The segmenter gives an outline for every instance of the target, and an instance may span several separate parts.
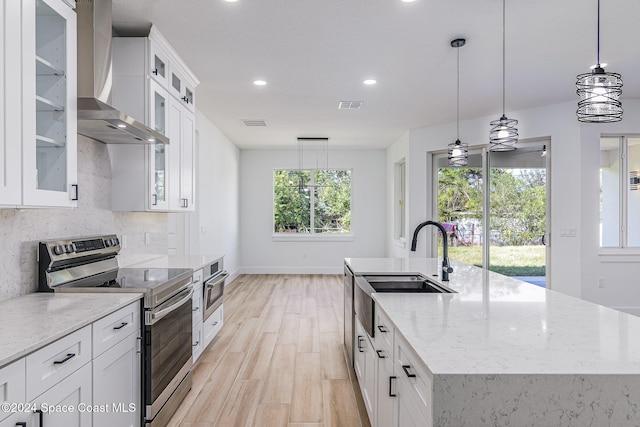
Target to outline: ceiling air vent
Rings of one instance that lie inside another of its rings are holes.
[[[338,105],[338,109],[360,109],[363,103],[363,101],[340,101]]]
[[[259,120],[253,119],[255,120],[241,120],[244,125],[248,127],[261,127],[267,126],[266,121],[264,120]]]

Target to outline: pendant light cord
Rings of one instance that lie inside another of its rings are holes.
[[[502,96],[503,100],[503,114],[501,115],[505,116],[506,107],[505,106],[506,101],[505,92],[505,56],[506,49],[505,48],[505,21],[506,11],[505,13],[506,5],[506,0],[503,0],[503,35],[502,33],[503,43],[502,49],[503,61],[502,67],[503,75],[503,92]]]
[[[457,50],[457,139],[459,142],[459,119],[460,113],[459,115],[460,107],[460,62],[459,57],[460,51],[460,47],[458,47]]]
[[[598,0],[597,3],[597,62],[598,68],[600,65],[600,0]]]

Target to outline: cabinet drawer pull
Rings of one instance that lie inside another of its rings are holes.
[[[216,326],[218,323],[218,321],[216,321],[212,323],[212,326]]]
[[[387,333],[388,331],[389,330],[385,327],[387,326],[382,325],[378,325],[378,328],[381,333]]]
[[[199,345],[200,341],[196,341],[193,345],[192,343],[192,346],[195,347]]]
[[[395,376],[390,376],[389,379],[389,397],[396,397],[396,395],[393,391],[392,393],[392,386],[393,380],[395,380],[398,378]]]
[[[55,361],[52,363],[57,364],[63,364],[69,360],[76,356],[76,354],[74,353],[68,353],[66,356],[66,357],[59,361]]]
[[[416,376],[416,374],[410,373],[409,370],[412,367],[409,365],[402,365],[402,368],[407,376],[407,377],[411,378],[415,378]]]
[[[15,426],[20,427],[27,427],[27,423],[25,422],[16,422]]]
[[[127,325],[128,325],[128,322],[122,322],[119,326],[113,327],[114,330],[118,330],[121,329]]]
[[[376,352],[379,358],[384,359],[382,358],[386,358],[386,357],[383,353],[385,352],[382,350],[377,350]]]
[[[192,311],[195,312],[199,310],[199,307],[196,307],[192,308]]]
[[[362,348],[361,344],[363,337],[359,335],[357,338],[357,345],[359,352],[364,352],[363,348]]]
[[[78,184],[73,184],[70,186],[75,188],[75,196],[70,199],[73,201],[78,201],[79,194],[78,191]]]
[[[157,194],[153,194],[153,201],[152,205],[155,206],[158,204],[158,198]]]

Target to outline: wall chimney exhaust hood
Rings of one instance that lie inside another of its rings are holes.
[[[110,144],[143,144],[162,143],[169,144],[169,138],[122,112],[110,106],[112,83],[112,62],[111,49],[112,27],[112,0],[76,0],[77,21],[78,85],[77,115],[78,133],[99,141]]]

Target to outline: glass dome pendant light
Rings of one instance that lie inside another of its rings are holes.
[[[466,40],[463,38],[458,38],[451,41],[451,46],[457,49],[457,138],[455,142],[448,145],[448,155],[449,165],[456,167],[466,166],[468,163],[468,144],[462,144],[459,138],[460,100],[460,73],[459,48],[466,44]]]
[[[589,123],[608,123],[621,121],[623,112],[622,105],[619,99],[622,92],[623,83],[620,74],[605,72],[604,68],[606,64],[600,64],[600,0],[597,1],[597,64],[592,67],[592,72],[578,75],[576,83],[577,89],[577,93],[580,99],[578,103],[577,115],[578,121]]]
[[[505,0],[503,0],[503,39],[502,54],[503,58],[502,77],[502,98],[503,109],[502,116],[497,120],[490,122],[491,129],[489,137],[491,145],[490,151],[507,151],[516,150],[515,146],[518,140],[517,120],[507,118],[505,114],[505,8],[506,10]]]

